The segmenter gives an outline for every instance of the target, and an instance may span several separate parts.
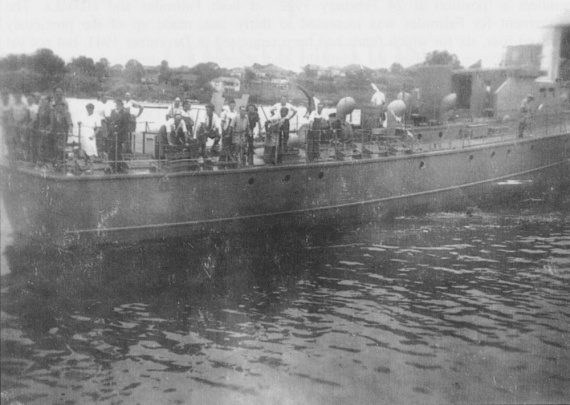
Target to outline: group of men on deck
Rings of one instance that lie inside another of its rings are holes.
[[[25,95],[19,92],[13,94],[3,91],[1,99],[1,121],[8,153],[14,158],[34,162],[54,161],[57,157],[58,151],[62,148],[65,137],[61,134],[67,134],[72,128],[72,122],[67,103],[64,98],[62,89],[58,88],[52,93],[44,95],[37,93]]]
[[[197,151],[199,157],[206,158],[210,155],[215,156],[219,154],[220,143],[225,154],[231,160],[237,160],[241,159],[244,163],[253,164],[253,141],[255,129],[259,135],[261,131],[259,116],[256,105],[250,104],[247,108],[243,107],[236,109],[236,104],[234,100],[230,100],[220,115],[216,114],[214,104],[205,105],[205,114],[201,115],[201,110],[194,114],[198,122],[197,129],[191,114],[191,105],[188,99],[183,102],[177,97],[167,114],[167,121],[163,128],[162,140],[166,142],[170,147],[186,150],[194,147]],[[206,149],[210,138],[211,142],[210,154]]]
[[[37,93],[27,94],[2,92],[1,119],[6,146],[11,157],[35,164],[37,168],[59,168],[66,159],[66,148],[72,139],[74,124],[70,110],[61,88],[57,88],[51,93],[45,94]],[[120,160],[129,134],[135,129],[136,119],[144,110],[143,106],[133,101],[130,94],[126,92],[125,101],[118,99],[110,102],[102,93],[95,103],[89,103],[85,105],[86,112],[80,117],[76,117],[78,129],[80,152],[87,162],[91,162],[99,157],[101,152],[107,154],[110,160]],[[119,164],[114,164],[111,170],[120,171]],[[134,108],[138,108],[138,114],[133,116]]]
[[[215,107],[212,103],[205,106],[205,115],[200,115],[201,111],[194,115],[198,122],[197,125],[191,117],[191,106],[188,100],[183,102],[177,97],[167,114],[167,122],[163,127],[163,141],[167,142],[169,146],[183,149],[197,147],[198,157],[205,158],[222,154],[229,160],[251,165],[253,164],[254,145],[254,138],[262,136],[263,131],[267,134],[278,134],[274,142],[286,149],[290,127],[290,121],[297,113],[297,109],[287,101],[287,97],[282,97],[280,102],[271,107],[270,116],[262,127],[258,107],[253,104],[236,108],[236,100],[230,99],[219,116],[215,111]]]
[[[75,117],[78,138],[74,138],[74,121],[61,87],[46,95],[35,93],[27,95],[2,93],[2,124],[5,129],[8,151],[17,159],[33,163],[39,168],[58,168],[67,158],[66,153],[70,153],[68,146],[77,140],[81,156],[90,164],[97,159],[111,162],[111,171],[120,173],[123,169],[123,154],[130,150],[130,134],[136,130],[136,120],[144,112],[144,107],[133,100],[130,93],[126,93],[124,98],[110,99],[104,94],[99,94],[96,101],[85,104],[85,112],[79,117]],[[263,112],[265,122],[263,126],[258,107],[253,104],[236,108],[235,100],[230,100],[218,116],[213,104],[207,104],[204,110],[193,110],[190,100],[182,100],[177,97],[167,112],[166,122],[161,130],[164,144],[180,150],[196,148],[199,157],[206,158],[223,154],[230,160],[252,165],[254,152],[254,138],[266,137],[266,146],[286,150],[290,131],[290,120],[296,116],[298,110],[284,97],[269,109],[269,117]],[[318,109],[312,112],[309,118],[311,124],[327,119],[328,109],[320,104]]]

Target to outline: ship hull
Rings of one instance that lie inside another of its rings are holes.
[[[218,232],[254,232],[273,228],[296,227],[335,226],[365,220],[375,220],[407,212],[436,210],[473,206],[490,199],[505,199],[531,185],[548,188],[565,186],[570,178],[570,133],[552,136],[486,144],[474,147],[411,154],[384,158],[245,168],[232,170],[116,175],[101,177],[69,176],[42,173],[15,163],[0,166],[2,182],[2,196],[13,230],[17,235],[61,245],[117,243]]]

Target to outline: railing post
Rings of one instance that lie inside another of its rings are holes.
[[[317,161],[320,161],[321,152],[320,147],[321,147],[322,135],[322,128],[319,128],[318,142],[318,146],[317,148],[318,152],[317,157]]]

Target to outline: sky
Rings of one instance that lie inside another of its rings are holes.
[[[211,61],[228,68],[271,63],[297,72],[308,63],[324,66],[359,64],[373,68],[389,68],[392,63],[399,63],[406,67],[424,61],[426,53],[436,50],[446,50],[457,55],[465,67],[481,59],[485,67],[498,66],[505,46],[541,42],[543,26],[570,7],[568,0],[283,0],[52,0],[0,0],[0,57],[13,53],[32,53],[40,48],[49,48],[68,62],[74,57],[85,56],[98,60],[105,57],[113,64],[124,64],[133,58],[145,65],[158,65],[165,59],[173,67]]]

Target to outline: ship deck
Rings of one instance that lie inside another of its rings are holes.
[[[544,132],[540,133],[530,133],[521,138],[512,133],[502,133],[494,136],[439,139],[430,142],[420,141],[415,137],[395,137],[381,136],[367,142],[357,140],[348,144],[337,142],[320,143],[318,158],[308,160],[306,148],[290,148],[280,154],[280,161],[276,164],[267,161],[263,145],[256,147],[252,164],[244,164],[238,161],[222,161],[215,159],[190,159],[179,155],[166,159],[154,159],[142,153],[125,154],[126,159],[122,161],[128,169],[122,173],[113,175],[132,177],[148,174],[191,172],[231,171],[242,170],[258,170],[264,168],[287,167],[311,164],[329,164],[335,162],[374,161],[406,156],[467,149],[512,142],[520,142],[556,135]],[[81,159],[73,159],[65,163],[58,171],[52,167],[39,167],[28,162],[18,162],[19,168],[29,172],[36,172],[48,177],[73,178],[99,178],[111,175],[109,168],[113,161],[98,160],[87,166]]]

